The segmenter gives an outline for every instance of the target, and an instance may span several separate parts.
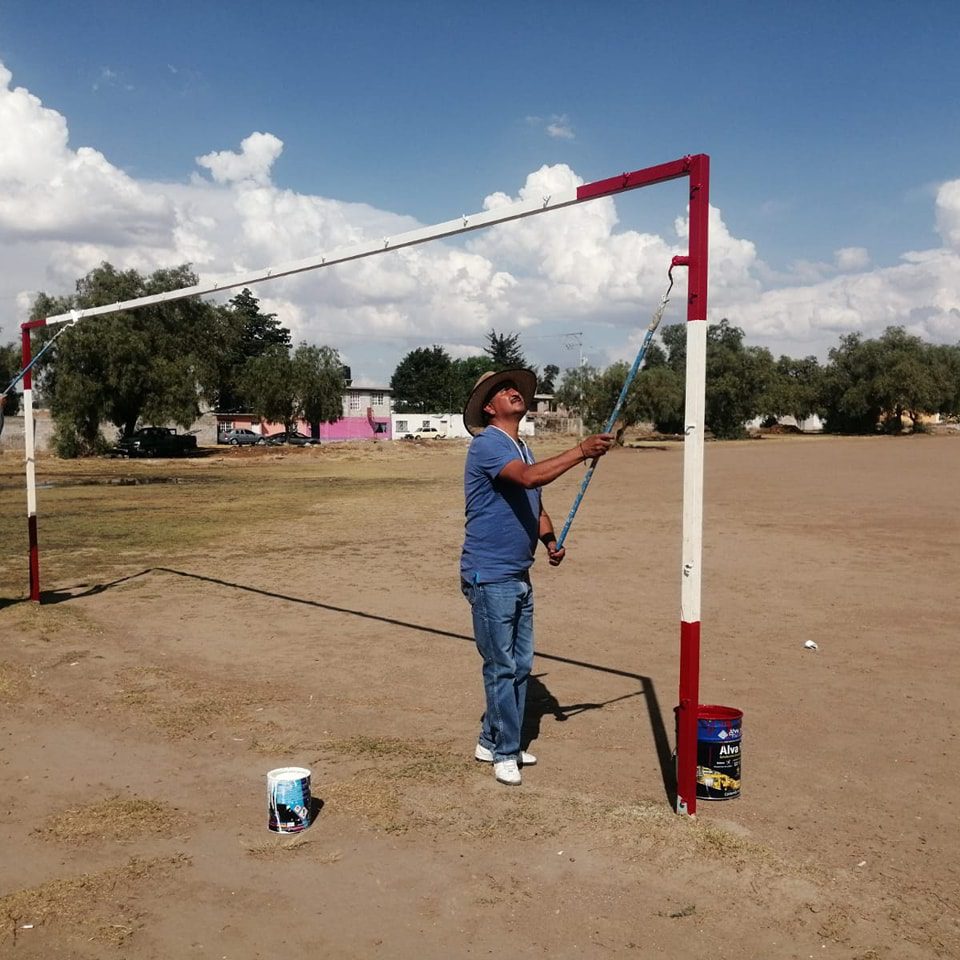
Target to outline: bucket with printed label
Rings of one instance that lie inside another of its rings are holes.
[[[268,827],[270,831],[281,833],[298,833],[310,826],[312,801],[310,783],[311,773],[309,769],[297,767],[285,767],[270,771],[267,775],[268,815]]]
[[[698,734],[696,784],[696,798],[708,800],[724,800],[740,797],[741,769],[741,734],[743,713],[739,709],[716,705],[699,705],[697,717]]]

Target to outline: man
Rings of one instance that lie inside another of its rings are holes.
[[[545,545],[551,567],[561,564],[566,550],[558,549],[553,525],[541,502],[540,488],[558,478],[574,466],[607,453],[614,439],[609,433],[589,436],[568,450],[539,464],[519,436],[519,423],[533,401],[537,378],[531,370],[517,369],[485,374],[475,384],[464,410],[464,424],[473,437],[465,465],[465,537],[461,559],[461,587],[471,605],[475,638],[482,659],[486,707],[475,752],[476,760],[492,762],[496,779],[506,785],[521,785],[520,765],[533,766],[537,758],[520,749],[527,683],[533,662],[533,598],[529,573],[538,539]]]

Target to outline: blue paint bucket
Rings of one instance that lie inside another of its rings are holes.
[[[311,771],[305,768],[288,767],[272,770],[267,775],[268,811],[268,827],[270,831],[280,833],[298,833],[310,826],[312,801],[310,786]]]
[[[698,733],[696,784],[696,798],[708,800],[724,800],[740,797],[741,769],[741,749],[742,711],[730,707],[715,705],[699,705],[697,717]]]

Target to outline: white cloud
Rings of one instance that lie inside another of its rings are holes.
[[[575,140],[576,137],[569,118],[565,113],[545,118],[538,116],[528,116],[524,119],[528,125],[535,128],[542,128],[551,139]]]
[[[253,132],[234,150],[213,151],[196,159],[201,171],[179,183],[155,183],[132,178],[92,147],[71,148],[66,119],[23,88],[13,87],[11,73],[0,63],[0,252],[0,302],[11,306],[0,314],[0,343],[12,340],[36,290],[58,293],[72,291],[75,280],[102,260],[145,271],[190,261],[204,280],[221,282],[234,275],[416,228],[417,220],[398,213],[284,189],[272,183],[272,171],[284,143],[270,132]],[[528,331],[527,354],[533,362],[563,362],[561,333],[582,328],[588,356],[630,357],[666,286],[666,272],[673,255],[686,252],[687,218],[680,215],[667,235],[622,228],[613,198],[603,198],[481,231],[457,242],[433,243],[261,284],[254,292],[299,338],[336,345],[364,375],[384,382],[403,353],[417,345],[443,343],[458,357],[478,353],[488,329]],[[718,208],[710,208],[710,318],[728,317],[754,340],[799,355],[825,352],[843,331],[860,330],[869,336],[896,322],[932,340],[960,340],[960,179],[943,184],[936,195],[935,216],[944,247],[905,254],[897,266],[871,269],[868,252],[859,247],[836,250],[833,263],[796,264],[788,280],[769,271],[751,240],[732,235]],[[495,192],[482,202],[485,209],[574,188],[583,182],[571,167],[559,164],[532,171],[515,194]],[[686,271],[680,268],[664,323],[685,320]]]
[[[550,138],[572,140],[576,138],[568,118],[565,114],[552,117],[546,128],[546,132]]]
[[[870,257],[868,251],[862,247],[847,247],[839,249],[834,252],[835,262],[837,269],[843,272],[851,272],[865,269],[870,264]]]
[[[960,179],[946,182],[939,188],[936,198],[936,223],[939,234],[947,245],[955,252],[960,252]]]
[[[241,150],[240,154],[229,151],[214,152],[197,158],[198,164],[209,169],[215,181],[219,183],[230,183],[247,181],[264,186],[270,182],[270,169],[284,147],[282,141],[273,134],[254,132],[241,142]]]

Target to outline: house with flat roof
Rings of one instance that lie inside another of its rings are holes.
[[[351,383],[344,388],[341,417],[332,423],[310,424],[304,421],[297,422],[298,432],[322,441],[373,439],[391,439],[392,390],[388,387],[375,384]],[[264,422],[254,414],[240,412],[216,413],[218,438],[229,429],[248,428],[266,437],[284,430],[284,424]]]

